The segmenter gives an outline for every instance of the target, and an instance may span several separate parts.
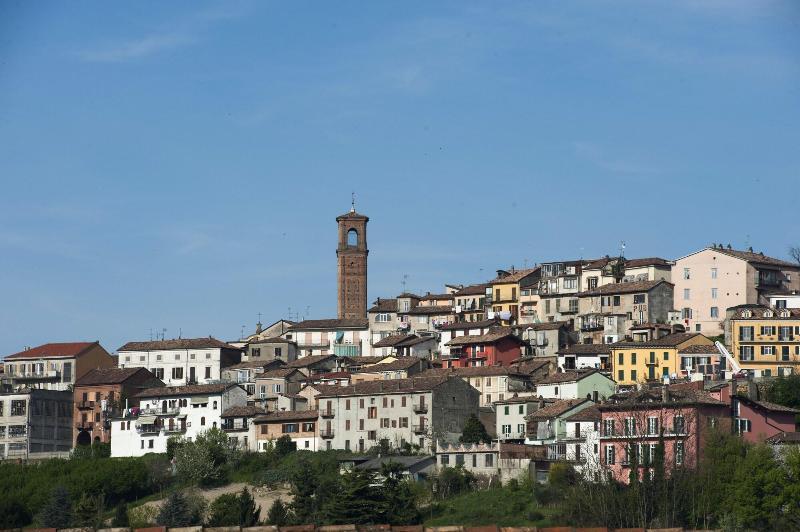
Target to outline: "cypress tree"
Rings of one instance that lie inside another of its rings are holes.
[[[55,487],[50,497],[41,510],[38,519],[41,526],[47,528],[66,528],[72,525],[72,504],[68,492],[64,486],[59,485]]]
[[[246,486],[239,496],[240,514],[239,525],[245,527],[255,526],[259,521],[261,508],[256,506],[255,500],[249,491]]]
[[[280,499],[276,499],[270,508],[267,517],[267,524],[275,526],[285,526],[288,522],[288,508]]]

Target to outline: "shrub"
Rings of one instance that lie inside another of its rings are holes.
[[[66,528],[72,525],[72,504],[68,492],[64,487],[59,485],[54,488],[47,503],[43,506],[38,516],[39,523],[42,527],[49,528]]]
[[[270,507],[267,517],[267,524],[275,526],[285,526],[289,521],[289,515],[287,506],[280,499],[276,499]]]

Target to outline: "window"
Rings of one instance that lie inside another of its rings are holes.
[[[622,365],[623,363],[624,365],[624,353],[620,352],[618,355],[618,364]]]
[[[711,307],[710,310],[710,317],[713,318],[719,318],[719,308],[717,307]]]
[[[754,326],[743,326],[739,328],[739,341],[753,341],[754,333]]]
[[[692,319],[692,309],[687,307],[684,307],[681,312],[681,318],[685,320],[690,319]]]
[[[635,370],[631,370],[631,381],[637,382],[637,371]]]
[[[205,417],[201,417],[200,424],[201,426],[205,426],[206,422],[206,421]]]
[[[713,299],[717,299],[718,295],[718,289],[716,288],[711,288],[711,298]]]
[[[636,435],[636,423],[635,418],[625,418],[624,423],[624,436],[632,436]]]
[[[524,405],[519,405],[518,412],[520,414],[524,414]],[[1,414],[1,409],[0,412]]]
[[[511,425],[509,424],[504,424],[503,426],[502,424],[501,430],[504,435],[510,435],[511,433]]]
[[[624,370],[618,370],[618,381],[624,381],[625,379],[624,374]]]
[[[218,406],[218,402],[217,401],[213,401],[212,405],[212,409],[215,410],[216,410]]]
[[[608,465],[615,465],[615,447],[612,445],[606,445],[605,450],[605,463]]]
[[[172,368],[171,373],[172,379],[178,380],[183,379],[183,368],[179,367],[176,367]]]
[[[762,326],[760,329],[760,333],[762,336],[767,335],[767,336],[771,336],[775,334],[775,327],[773,326]]]
[[[783,345],[785,346],[781,346],[781,360],[784,361],[789,361],[790,359],[790,348],[791,347]]]
[[[637,363],[637,353],[633,352],[635,353],[631,353],[631,364],[634,365]]]
[[[443,465],[448,466],[450,462],[449,455],[445,454],[442,454],[440,457],[440,464]]]
[[[377,419],[377,407],[369,407],[368,410],[368,416],[367,414],[368,419]]]
[[[647,435],[658,435],[658,429],[659,421],[657,417],[648,417],[647,422]]]
[[[281,347],[278,347],[274,348],[274,356],[278,358],[280,358],[282,355],[282,349]]]
[[[163,380],[164,376],[164,368],[151,368],[151,372],[155,375],[155,377],[161,380]]]
[[[674,454],[675,456],[675,465],[682,465],[684,460],[684,441],[676,441],[675,444]]]
[[[297,423],[284,423],[286,424],[282,424],[282,433],[285,434],[297,433],[299,431],[299,427]]]
[[[493,467],[493,455],[491,454],[486,454],[485,457],[485,467]]]
[[[367,435],[367,439],[373,441],[375,441],[377,438],[377,431],[368,431]]]
[[[684,268],[683,271],[683,277],[686,281],[687,280],[691,279],[691,275],[690,268]]]
[[[683,298],[684,300],[688,300],[690,299],[690,295],[691,293],[689,288],[685,288],[683,291]]]
[[[711,268],[711,278],[713,279],[717,279],[718,272],[717,268]]]
[[[211,367],[205,367],[205,379],[211,379]]]
[[[681,415],[676,415],[673,419],[673,432],[676,434],[681,434],[685,433],[685,418]]]
[[[745,432],[751,432],[752,428],[751,421],[747,419],[738,418],[734,420],[735,426],[737,433],[741,434]]]
[[[753,346],[739,346],[739,357],[741,361],[753,361],[754,357],[753,350]]]
[[[644,304],[645,302],[646,295],[644,294],[634,294],[633,300],[634,304]]]
[[[778,341],[793,341],[793,328],[790,326],[779,326],[778,329]]]
[[[774,355],[774,346],[770,345],[764,345],[766,346],[761,346],[761,355]]]
[[[607,419],[603,421],[604,433],[605,436],[615,436],[615,420],[611,419]]]
[[[509,415],[510,409],[511,408],[507,405],[505,406],[504,407],[504,415]]]
[[[564,278],[563,285],[565,289],[573,289],[577,288],[577,278],[572,277],[570,278]]]
[[[618,296],[613,296],[613,306],[620,306],[621,302],[621,297],[617,295]]]
[[[11,400],[11,407],[10,416],[22,416],[26,415],[26,400]]]

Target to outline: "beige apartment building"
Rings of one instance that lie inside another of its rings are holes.
[[[64,391],[70,391],[76,380],[94,369],[115,367],[115,360],[97,341],[91,342],[51,343],[32,348],[7,356],[3,359],[4,369],[4,379],[6,387],[14,390],[25,389],[42,389]]]
[[[727,308],[748,304],[769,304],[769,295],[800,289],[800,266],[750,250],[746,251],[735,250],[721,245],[715,245],[677,259],[673,268],[672,280],[675,285],[675,308],[681,311],[681,318],[687,330],[712,335],[723,334],[723,322]]]

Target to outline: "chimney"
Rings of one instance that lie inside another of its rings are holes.
[[[669,390],[668,386],[664,385],[666,386],[662,386],[662,402],[665,403],[669,402],[670,396]]]

